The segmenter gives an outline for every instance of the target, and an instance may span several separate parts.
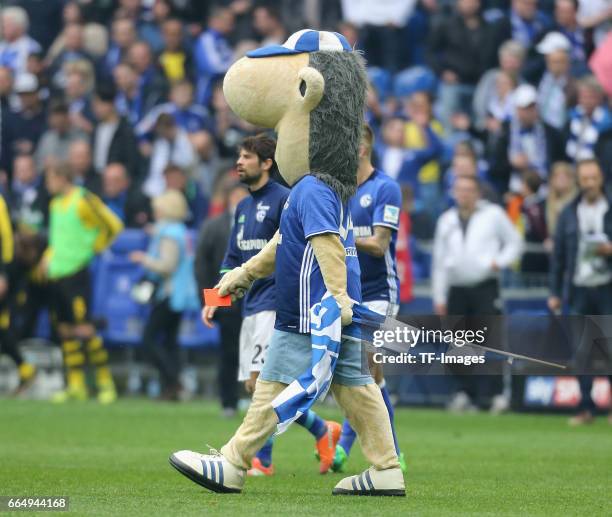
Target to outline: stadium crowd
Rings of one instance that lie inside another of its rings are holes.
[[[307,27],[338,31],[365,55],[370,83],[366,118],[375,135],[374,156],[378,167],[401,184],[405,214],[400,232],[420,240],[440,240],[445,227],[441,214],[459,202],[452,196],[458,179],[473,178],[480,196],[503,208],[496,216],[522,239],[496,266],[533,275],[547,275],[553,262],[555,276],[551,309],[559,309],[561,266],[555,255],[563,252],[553,244],[559,214],[577,193],[576,164],[595,165],[606,191],[612,186],[612,5],[606,0],[348,0],[4,0],[0,14],[0,187],[15,235],[15,260],[4,259],[0,295],[16,314],[23,314],[21,291],[44,301],[44,283],[35,275],[46,246],[51,196],[44,177],[50,169],[97,195],[126,228],[149,229],[156,218],[151,202],[170,190],[182,192],[186,205],[185,225],[194,231],[226,209],[237,179],[234,167],[238,146],[245,137],[261,132],[233,115],[222,93],[223,74],[234,61],[258,46],[283,43],[292,32]],[[440,278],[434,278],[434,303],[439,314],[449,310]],[[409,256],[402,271],[402,301],[410,301]],[[20,318],[22,327],[10,331],[22,338],[33,333],[32,318]],[[492,276],[491,270],[470,281],[480,286]],[[610,276],[598,279],[609,289]],[[434,250],[433,276],[439,270]]]

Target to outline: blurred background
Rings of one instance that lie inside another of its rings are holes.
[[[95,193],[126,226],[111,246],[91,262],[91,313],[110,353],[111,368],[121,396],[160,397],[160,376],[142,349],[143,331],[151,308],[139,301],[134,288],[141,286],[145,270],[129,256],[148,249],[155,222],[151,201],[170,189],[182,191],[188,207],[187,244],[193,259],[193,282],[200,288],[216,280],[215,254],[223,256],[226,242],[209,238],[247,191],[238,184],[234,164],[241,139],[261,131],[234,116],[221,93],[224,72],[250,49],[284,42],[291,33],[306,27],[340,32],[366,57],[370,84],[366,117],[375,134],[375,164],[402,185],[403,203],[397,253],[402,302],[400,314],[431,314],[434,236],[440,215],[454,204],[452,190],[456,177],[478,177],[485,198],[501,207],[524,241],[523,255],[499,273],[501,301],[495,309],[503,314],[546,315],[551,289],[549,274],[556,261],[553,242],[559,213],[578,193],[575,163],[592,158],[598,161],[606,192],[612,185],[612,4],[605,0],[268,0],[2,0],[0,14],[0,190],[8,208],[14,252],[1,269],[7,285],[2,292],[4,353],[0,358],[0,393],[45,399],[63,386],[62,360],[46,284],[35,272],[46,248],[50,198],[44,179],[46,170],[66,162],[76,183]],[[240,309],[220,310],[225,330],[204,328],[197,309],[184,311],[179,329],[181,399],[197,397],[217,398],[228,415],[239,406],[242,395],[235,379]],[[552,410],[577,408],[581,397],[578,382],[572,377],[510,377],[506,371],[503,390],[509,409]],[[390,377],[389,385],[400,404],[449,406],[458,410],[477,410],[490,405],[456,400],[458,388],[452,378]],[[598,409],[610,404],[609,380],[596,378],[591,393]],[[19,389],[21,363],[32,365],[36,372],[26,390]],[[425,151],[430,159],[424,166],[416,159]]]

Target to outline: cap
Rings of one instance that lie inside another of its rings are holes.
[[[566,36],[559,32],[549,32],[540,42],[536,47],[537,51],[542,54],[546,55],[559,50],[567,51],[571,49],[571,44],[569,40]]]
[[[283,45],[273,45],[262,47],[246,53],[248,57],[253,58],[268,57],[282,55],[290,55],[322,51],[343,51],[350,52],[352,49],[345,37],[339,33],[326,31],[318,31],[309,29],[305,29],[292,34]]]
[[[525,108],[536,103],[537,99],[537,93],[536,89],[532,86],[528,84],[523,84],[516,89],[513,94],[514,103],[515,107],[521,108]]]
[[[17,75],[15,79],[14,86],[14,91],[19,94],[24,93],[33,93],[38,91],[39,86],[37,77],[33,74],[29,73],[22,73]]]

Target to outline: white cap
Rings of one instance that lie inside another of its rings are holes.
[[[542,54],[546,55],[560,50],[567,51],[571,50],[571,44],[569,40],[566,36],[559,32],[549,32],[541,41],[536,47],[537,51]]]
[[[516,89],[513,94],[513,98],[515,107],[520,108],[525,108],[531,105],[536,103],[537,99],[537,92],[535,88],[531,85],[527,84],[523,84]]]
[[[33,74],[29,73],[20,73],[15,79],[14,86],[14,90],[16,94],[25,93],[33,93],[38,91],[39,86],[37,77]]]

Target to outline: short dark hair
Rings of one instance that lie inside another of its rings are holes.
[[[525,169],[522,174],[522,180],[524,184],[528,187],[531,192],[536,193],[538,192],[543,182],[541,177],[535,170],[531,169]]]
[[[179,166],[173,163],[169,163],[165,168],[163,172],[164,175],[166,175],[173,172],[178,172],[181,174],[185,175],[185,170]]]
[[[66,115],[70,112],[68,106],[63,99],[53,99],[49,105],[49,114],[59,114]]]
[[[96,88],[95,96],[101,101],[107,103],[114,103],[116,95],[116,89],[112,83],[104,82],[106,83],[100,83]]]
[[[245,138],[240,145],[239,148],[253,153],[257,155],[260,162],[270,159],[273,161],[270,171],[270,175],[277,167],[274,157],[276,148],[276,141],[265,133],[260,133],[254,136],[250,136]]]

